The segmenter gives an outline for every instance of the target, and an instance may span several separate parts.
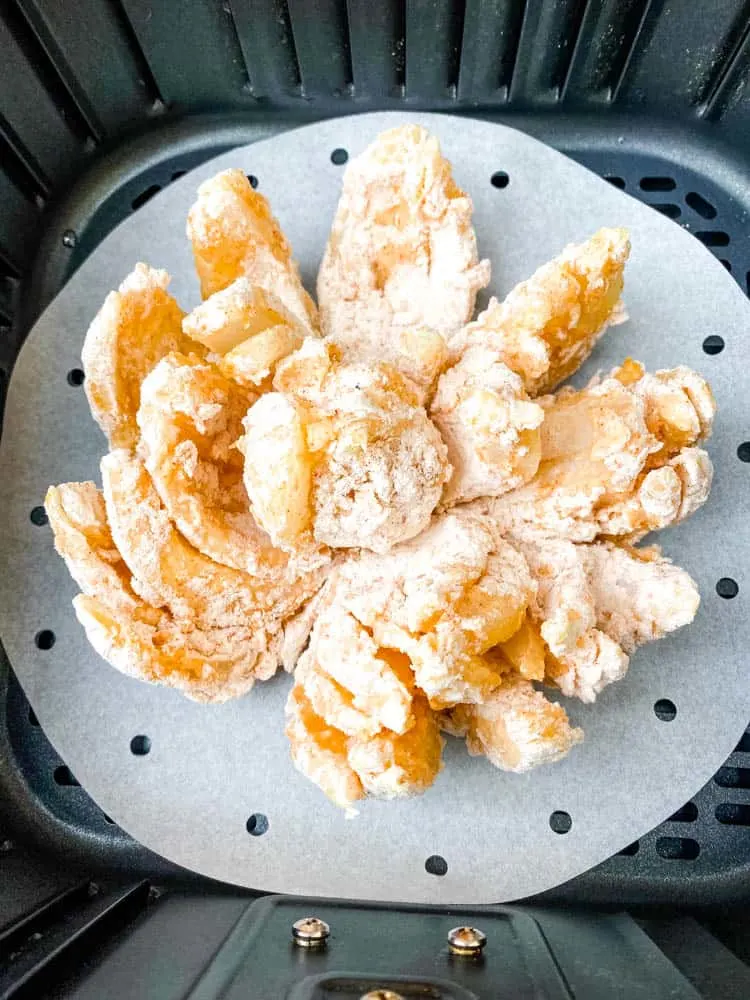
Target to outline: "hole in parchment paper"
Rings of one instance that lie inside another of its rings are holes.
[[[550,816],[549,823],[552,830],[558,834],[564,834],[570,831],[572,827],[572,820],[570,814],[564,811],[555,810]]]
[[[750,826],[750,805],[737,803],[721,803],[716,806],[715,815],[716,819],[721,823],[727,825]]]
[[[703,350],[706,354],[713,355],[719,354],[724,348],[725,344],[723,338],[717,335],[710,335],[704,339],[702,346]]]
[[[346,149],[341,148],[337,148],[332,151],[330,158],[333,164],[339,166],[345,164],[348,160],[348,153]]]
[[[729,577],[725,577],[718,580],[716,586],[716,591],[719,596],[725,599],[732,599],[738,595],[739,587],[735,580]]]
[[[743,462],[750,462],[750,440],[742,443],[738,447],[737,452],[738,458]]]
[[[627,856],[633,856],[637,854],[640,846],[639,841],[635,841],[618,852],[618,855]]]
[[[443,876],[447,874],[448,868],[447,863],[443,857],[438,855],[431,855],[425,862],[425,870],[430,874],[438,876]]]
[[[503,171],[496,171],[491,176],[491,183],[493,187],[500,189],[506,188],[509,184],[509,176],[507,172]]]
[[[603,179],[613,186],[621,190],[624,190],[626,186],[626,182],[622,177],[614,175],[603,175]]]
[[[253,813],[248,819],[246,823],[246,829],[249,834],[256,837],[261,836],[266,833],[269,827],[268,817],[262,813]]]
[[[257,189],[259,182],[257,176],[249,174],[248,173],[247,178],[250,184],[253,189]]]
[[[77,368],[73,368],[68,372],[66,377],[68,384],[74,387],[82,386],[85,378],[84,370]]]
[[[141,756],[148,754],[151,748],[151,741],[149,737],[145,735],[140,734],[135,736],[131,739],[130,746],[131,751],[134,755]]]
[[[699,215],[703,218],[709,220],[715,218],[717,214],[716,208],[702,196],[696,192],[689,192],[685,197],[685,202]]]
[[[55,633],[51,630],[45,629],[36,633],[34,642],[39,650],[49,650],[54,646],[56,639]]]
[[[700,852],[700,846],[698,842],[691,838],[663,837],[656,840],[656,850],[660,857],[669,860],[695,860],[698,856]]]
[[[153,197],[153,196],[161,191],[161,185],[155,184],[150,186],[134,198],[131,203],[131,206],[134,211],[138,209]]]
[[[676,183],[673,178],[665,176],[646,176],[640,179],[640,186],[643,191],[670,191],[676,189]]]
[[[43,526],[48,523],[48,519],[44,505],[39,505],[32,508],[29,515],[32,523],[36,526]]]
[[[71,771],[66,765],[60,765],[53,771],[53,777],[56,784],[68,787],[78,787],[80,784]]]
[[[664,722],[670,722],[676,717],[677,711],[676,707],[672,701],[668,699],[659,699],[654,705],[654,711],[658,719]]]
[[[698,816],[698,808],[691,800],[669,817],[669,822],[673,822],[690,823],[695,821]]]

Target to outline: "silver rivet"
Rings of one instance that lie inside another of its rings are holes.
[[[371,991],[361,997],[360,1000],[405,1000],[402,996],[388,989],[376,989],[378,990]]]
[[[487,939],[485,934],[479,929],[467,926],[461,926],[450,930],[448,936],[448,945],[452,954],[471,957],[480,955],[486,944]]]
[[[330,927],[326,922],[316,917],[312,916],[297,921],[293,924],[292,931],[293,939],[297,946],[311,948],[324,946],[330,934]]]
[[[62,240],[63,245],[68,248],[74,248],[77,243],[77,235],[73,230],[69,229],[63,233]]]

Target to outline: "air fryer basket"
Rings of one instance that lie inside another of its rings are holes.
[[[0,6],[0,414],[15,357],[32,321],[86,256],[118,222],[182,173],[215,154],[318,118],[384,108],[442,110],[479,116],[524,129],[566,153],[695,233],[750,295],[750,6],[746,0],[713,0],[709,5],[651,0],[413,0],[347,0],[189,0],[155,3],[144,0],[13,0]],[[145,881],[191,883],[191,878],[148,852],[112,824],[91,800],[45,738],[7,661],[0,662],[0,861],[6,875],[1,925],[34,909],[38,902],[91,891],[89,880],[126,879],[132,886],[110,905],[138,910],[149,897]],[[706,905],[746,901],[750,858],[750,728],[715,779],[659,828],[596,869],[545,896],[545,902]],[[750,462],[750,442],[737,441],[737,461]],[[707,344],[704,370],[710,379],[712,346]],[[42,510],[30,513],[46,531]]]

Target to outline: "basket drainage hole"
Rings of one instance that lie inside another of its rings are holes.
[[[33,727],[39,727],[40,724],[36,715],[32,707],[29,705],[28,714],[28,718],[29,724]]]
[[[551,829],[558,834],[564,834],[570,831],[572,827],[572,820],[570,814],[565,811],[556,810],[550,815],[549,824]]]
[[[448,870],[448,866],[446,860],[442,856],[436,855],[432,855],[425,860],[425,869],[427,873],[437,876],[445,876]]]
[[[697,192],[689,192],[685,197],[686,204],[690,207],[699,215],[704,219],[709,220],[714,219],[717,215],[717,209]]]
[[[248,173],[247,178],[250,184],[253,189],[257,189],[259,184],[257,176]]]
[[[715,815],[718,822],[727,825],[746,826],[750,826],[750,805],[737,803],[720,803],[716,808]]]
[[[34,642],[38,649],[46,651],[51,649],[54,646],[56,639],[55,633],[51,630],[47,629],[43,629],[36,633]]]
[[[603,179],[613,186],[621,190],[624,190],[626,186],[625,180],[621,177],[613,175],[604,175]]]
[[[738,447],[737,452],[738,458],[743,462],[750,462],[750,440],[742,443]]]
[[[249,834],[256,837],[261,836],[267,832],[269,827],[269,822],[267,816],[262,813],[253,813],[248,819],[246,823],[246,829]]]
[[[74,368],[67,372],[66,378],[69,385],[75,387],[81,386],[83,384],[85,377],[84,371],[78,368]]]
[[[161,191],[161,185],[153,184],[147,188],[133,199],[131,203],[131,206],[134,211],[141,207],[155,195]]]
[[[640,178],[640,186],[643,191],[660,192],[671,191],[676,188],[676,183],[673,178],[665,176],[648,176]]]
[[[491,176],[491,183],[493,187],[500,189],[506,188],[509,184],[510,179],[508,173],[504,171],[496,171]]]
[[[673,721],[677,713],[676,705],[670,699],[659,699],[654,705],[654,711],[658,719],[664,722],[668,722]]]
[[[656,840],[656,851],[659,856],[668,860],[695,860],[698,856],[700,852],[700,846],[698,842],[692,838],[662,837]]]
[[[710,335],[704,339],[702,346],[704,352],[709,355],[716,355],[722,352],[725,346],[725,343],[722,337],[718,335]]]
[[[638,853],[640,845],[638,841],[636,841],[625,847],[618,852],[618,855],[625,856],[634,856]]]
[[[60,765],[53,771],[53,777],[56,784],[67,787],[79,787],[80,784],[71,771],[66,765]]]
[[[724,577],[717,581],[716,587],[716,591],[719,596],[725,599],[732,599],[736,597],[739,591],[739,587],[735,580],[728,577]]]
[[[32,508],[29,515],[32,523],[36,526],[43,526],[48,523],[48,519],[44,505],[39,505]]]
[[[333,164],[339,166],[344,165],[348,160],[348,151],[343,148],[337,148],[332,151],[330,158]]]
[[[654,203],[652,207],[668,218],[675,220],[679,218],[681,214],[681,210],[678,204],[671,203]]]
[[[137,756],[143,756],[149,754],[151,747],[151,739],[145,735],[140,734],[133,737],[130,742],[130,749],[133,754]]]
[[[698,808],[691,800],[669,817],[669,822],[690,823],[694,822],[698,817]]]

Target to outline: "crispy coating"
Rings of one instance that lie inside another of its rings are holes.
[[[196,201],[190,210],[187,223],[187,235],[192,245],[196,268],[200,280],[202,295],[206,299],[230,285],[238,278],[246,277],[250,283],[276,295],[301,324],[315,328],[317,321],[316,306],[301,284],[297,265],[292,257],[292,251],[265,197],[253,189],[245,174],[240,169],[229,169],[200,184]]]
[[[522,552],[538,587],[530,608],[530,620],[546,646],[546,677],[566,694],[591,703],[607,685],[624,677],[630,656],[638,646],[661,637],[693,621],[700,601],[697,587],[688,574],[662,555],[657,547],[638,548],[606,542],[584,545],[549,537],[529,529],[521,536],[512,537],[513,544]]]
[[[250,409],[244,421],[245,435],[238,445],[245,455],[245,484],[255,517],[279,547],[293,548],[313,536],[316,542],[342,548],[361,547],[383,552],[405,539],[414,537],[427,525],[450,472],[445,444],[403,378],[392,367],[342,363],[332,343],[309,338],[300,350],[279,364],[274,382],[276,391],[262,396]]]
[[[519,773],[560,760],[577,744],[583,741],[583,730],[571,726],[564,708],[560,705],[551,702],[527,680],[514,675],[504,676],[502,685],[495,689],[483,703],[459,706],[441,716],[443,728],[453,735],[465,737],[470,755],[484,755],[495,766],[503,770]]]
[[[249,388],[267,387],[279,361],[299,348],[305,337],[313,332],[308,326],[302,324],[272,292],[251,284],[248,278],[242,277],[209,297],[183,319],[183,332],[217,355],[216,364],[226,376]]]
[[[544,417],[543,408],[529,400],[520,377],[512,372],[493,351],[482,347],[470,347],[462,355],[459,361],[441,376],[430,409],[430,415],[446,443],[453,473],[443,492],[442,505],[449,506],[484,496],[498,496],[527,482],[537,471],[541,454],[540,427]]]
[[[442,351],[438,340],[425,350],[425,342],[410,341],[410,331],[427,330],[446,338],[455,333],[472,315],[477,292],[489,283],[489,263],[478,259],[470,198],[454,183],[450,163],[442,157],[437,139],[420,126],[406,125],[383,133],[347,167],[337,211],[318,277],[318,295],[323,333],[332,336],[351,361],[387,361],[426,389],[436,373],[435,356]]]
[[[497,670],[482,654],[509,639],[520,628],[535,588],[523,557],[493,530],[491,522],[459,509],[438,517],[416,540],[401,544],[386,555],[365,554],[341,566],[334,599],[369,632],[379,648],[395,650],[407,657],[418,687],[425,693],[435,710],[462,702],[480,702],[499,683]]]
[[[176,620],[204,627],[268,627],[269,622],[279,622],[293,614],[319,589],[325,578],[326,563],[303,572],[291,561],[277,572],[258,577],[217,563],[193,547],[174,526],[162,504],[144,464],[131,453],[120,449],[105,456],[101,465],[107,516],[114,540],[133,576],[132,585],[138,595],[153,605],[167,608]]]
[[[111,292],[88,329],[82,351],[82,359],[86,378],[84,385],[92,414],[108,439],[111,448],[134,448],[138,438],[136,419],[142,380],[158,361],[169,352],[190,350],[191,341],[181,333],[182,310],[166,290],[170,280],[166,271],[153,269],[140,262],[115,292]]]
[[[458,359],[471,345],[491,348],[509,368],[521,376],[531,398],[551,391],[578,369],[608,326],[621,322],[626,317],[620,302],[624,269],[631,248],[625,229],[601,229],[585,243],[566,247],[560,256],[539,268],[531,278],[515,287],[501,304],[494,297],[484,312],[449,342],[452,356]]]
[[[170,354],[159,362],[143,382],[138,420],[141,433],[139,453],[168,515],[188,542],[206,556],[224,565],[262,577],[282,573],[290,558],[273,546],[268,536],[257,524],[251,513],[243,481],[243,459],[235,444],[242,431],[242,419],[255,396],[228,379],[209,363],[179,354]]]
[[[685,367],[646,374],[637,362],[627,362],[622,368],[578,391],[567,387],[539,401],[545,412],[541,433],[541,465],[532,481],[493,502],[493,510],[507,530],[519,530],[522,525],[535,525],[548,533],[578,541],[590,541],[599,535],[620,536],[636,541],[648,532],[683,520],[704,503],[711,487],[712,467],[707,453],[694,446],[709,435],[716,406],[705,380]]]
[[[65,483],[48,490],[45,504],[57,549],[83,592],[74,599],[74,608],[92,646],[110,664],[130,677],[174,687],[195,700],[219,702],[248,692],[256,679],[265,679],[276,673],[281,633],[256,628],[198,628],[189,623],[177,623],[168,613],[140,599],[131,586],[129,570],[114,544],[106,518],[104,499],[93,483]]]
[[[316,784],[336,804],[352,812],[353,804],[366,796],[388,799],[401,798],[422,794],[431,786],[442,766],[442,741],[436,717],[422,696],[415,697],[413,705],[414,722],[406,732],[399,734],[381,728],[376,734],[349,736],[329,725],[315,712],[303,686],[296,684],[287,701],[287,732],[293,762],[299,771]]]

